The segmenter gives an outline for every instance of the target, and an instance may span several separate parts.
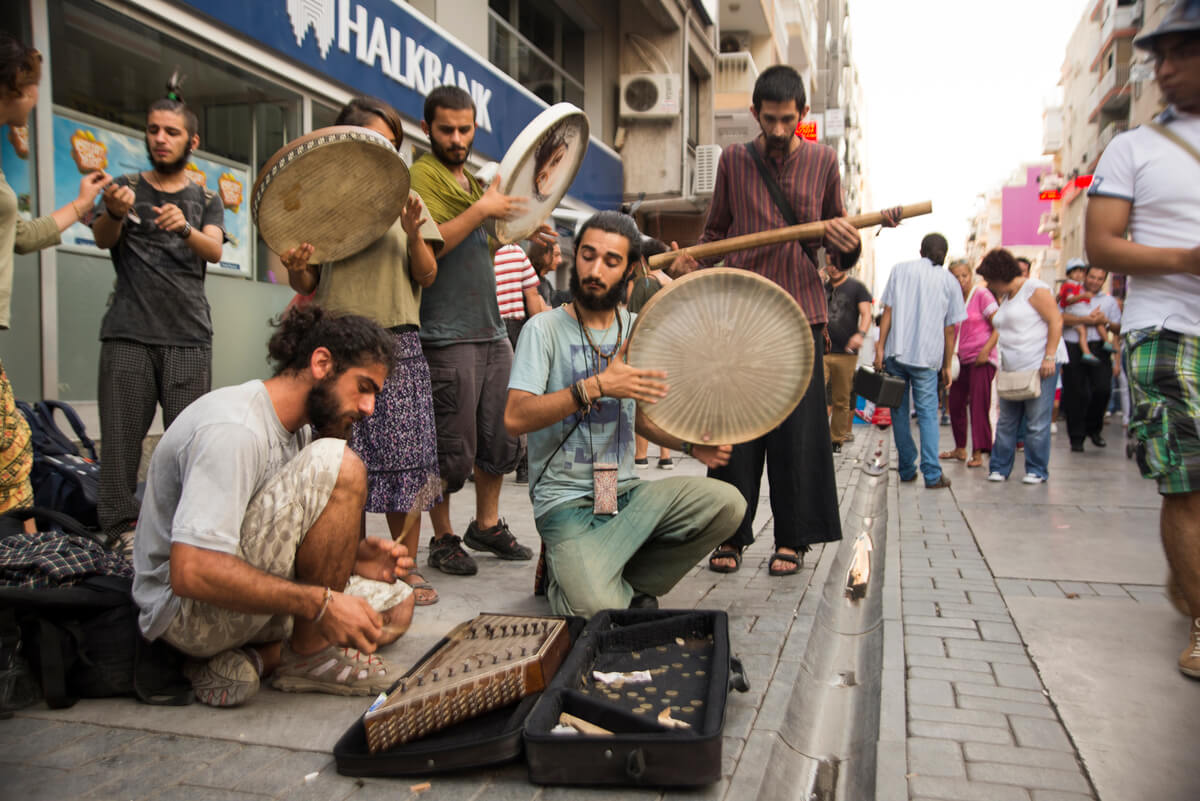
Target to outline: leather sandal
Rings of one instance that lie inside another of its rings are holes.
[[[411,572],[402,579],[414,590],[414,602],[416,606],[429,606],[438,603],[440,597],[434,586],[427,581],[419,573]],[[409,580],[415,576],[420,580]],[[426,591],[423,595],[418,591]]]
[[[784,576],[796,574],[800,569],[803,561],[803,554],[789,554],[776,551],[771,554],[769,561],[769,576]],[[776,568],[773,563],[777,561],[782,561],[790,564],[790,566],[785,568]]]
[[[742,549],[736,546],[729,544],[722,544],[715,549],[709,559],[709,569],[714,572],[723,573],[732,573],[737,571],[740,567],[742,556]],[[732,559],[735,564],[732,566],[714,564],[717,559]]]

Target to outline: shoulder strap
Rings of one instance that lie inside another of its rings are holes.
[[[1149,122],[1145,125],[1174,143],[1193,157],[1198,162],[1200,162],[1200,152],[1193,146],[1176,133],[1160,123],[1156,122]]]
[[[60,411],[64,415],[76,436],[93,461],[98,461],[98,456],[94,441],[88,436],[85,426],[75,409],[65,402],[48,399],[38,403],[36,407],[45,420],[47,425],[53,429],[52,433],[65,438],[54,420],[54,411]]]
[[[750,155],[776,206],[789,226],[798,224],[798,220],[791,205],[784,196],[778,184],[770,173],[762,156],[751,141],[744,145]]]

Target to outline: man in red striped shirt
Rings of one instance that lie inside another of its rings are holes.
[[[538,291],[539,279],[536,271],[522,248],[515,243],[502,246],[496,252],[494,258],[497,297],[500,314],[505,323],[510,341],[515,351],[518,336],[525,320],[546,308]]]
[[[775,547],[769,566],[770,576],[796,574],[810,545],[842,539],[825,396],[822,358],[827,318],[826,299],[818,272],[816,244],[795,241],[728,254],[723,266],[747,269],[776,282],[800,304],[811,326],[815,358],[812,378],[799,405],[779,427],[754,441],[735,446],[728,466],[709,470],[709,475],[737,486],[747,501],[746,515],[735,535],[714,551],[709,568],[721,573],[737,570],[743,549],[754,541],[752,527],[764,464],[768,460]],[[846,220],[837,156],[831,147],[802,140],[794,132],[808,111],[802,78],[792,67],[780,64],[766,69],[755,82],[752,111],[762,133],[749,143],[726,148],[721,154],[712,200],[701,243],[817,220],[827,220],[824,245],[828,256],[847,270],[856,265],[862,246],[857,229]],[[776,204],[763,172],[775,181],[788,208]],[[889,211],[890,225],[898,221],[898,214]],[[695,262],[684,256],[683,269]]]

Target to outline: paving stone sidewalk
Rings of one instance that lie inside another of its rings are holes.
[[[739,573],[721,576],[698,565],[662,602],[664,607],[720,609],[729,613],[733,650],[742,659],[752,686],[750,693],[730,695],[724,735],[721,782],[701,790],[680,792],[634,789],[540,788],[529,783],[522,765],[411,779],[354,779],[337,775],[329,750],[292,749],[237,740],[239,727],[231,715],[228,737],[198,737],[164,731],[163,715],[193,716],[211,728],[214,717],[234,712],[193,706],[176,710],[142,707],[144,722],[117,727],[82,721],[89,700],[61,713],[34,707],[0,723],[0,799],[199,799],[229,801],[273,798],[368,801],[372,799],[527,799],[646,798],[741,799],[763,795],[763,757],[756,745],[778,727],[798,672],[833,547],[811,550],[802,571],[792,578],[768,578],[768,558],[772,545],[770,509],[765,495],[760,501],[757,542],[747,550]],[[443,632],[459,622],[445,598],[459,586],[435,572],[425,571],[444,595],[444,603],[418,610],[418,615],[434,615]],[[295,733],[329,725],[307,712],[303,695],[290,699],[286,724]],[[857,450],[851,447],[835,459],[844,510],[857,473]],[[489,564],[487,570],[504,570],[504,586],[531,587],[531,563]],[[500,508],[511,511],[528,505],[525,488],[508,479],[504,486]],[[675,474],[701,475],[704,468],[693,460],[684,459]],[[532,531],[532,521],[507,511],[513,530]],[[790,798],[795,788],[776,787],[765,790],[770,797]],[[383,533],[382,523],[372,520],[372,533]],[[519,607],[527,612],[529,602],[523,591]],[[652,479],[664,475],[653,469],[642,475]],[[254,715],[253,701],[240,714]],[[491,604],[489,611],[504,611],[503,605]],[[341,732],[326,732],[327,741]],[[430,788],[417,791],[426,779]],[[424,546],[417,563],[424,564]]]

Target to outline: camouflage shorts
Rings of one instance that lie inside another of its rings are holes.
[[[295,558],[306,534],[322,513],[334,487],[346,448],[346,441],[338,439],[318,439],[292,459],[252,497],[243,519],[240,545],[235,555],[268,574],[293,579]],[[185,653],[197,657],[206,657],[250,643],[267,643],[282,640],[291,633],[291,616],[241,613],[184,597],[178,612],[163,635],[168,642]]]
[[[1135,441],[1136,458],[1143,476],[1157,481],[1160,494],[1178,494],[1200,491],[1200,338],[1162,329],[1139,329],[1125,335],[1125,368],[1130,387],[1133,409],[1129,425],[1129,434]]]

